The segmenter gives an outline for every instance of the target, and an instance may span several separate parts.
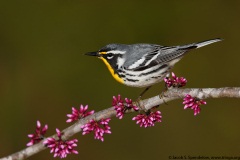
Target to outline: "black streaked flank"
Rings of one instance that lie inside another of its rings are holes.
[[[141,73],[139,76],[149,75],[148,74],[154,73],[167,67],[169,66],[167,64],[163,64],[163,65],[156,69],[149,71],[151,72]]]
[[[163,77],[161,76],[152,76],[151,78],[157,79]]]
[[[134,71],[142,71],[149,68],[150,68],[154,66],[158,64],[156,63],[157,64],[150,63],[149,65],[136,68],[137,69],[131,69]]]
[[[138,82],[140,80],[134,79],[132,79],[126,78],[127,81],[134,82]]]

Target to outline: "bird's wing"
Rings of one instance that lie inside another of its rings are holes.
[[[179,46],[168,46],[152,45],[148,46],[148,51],[145,53],[141,52],[141,57],[131,65],[128,68],[128,69],[136,71],[141,71],[152,67],[159,64],[165,64],[175,59],[177,59],[181,57],[188,51],[192,49],[199,48],[210,44],[213,43],[221,41],[223,39],[216,38],[218,39],[214,39],[201,42],[195,43]],[[138,50],[139,52],[142,50]]]
[[[188,48],[182,48],[178,46],[169,46],[171,47],[165,46],[158,46],[155,48],[150,52],[143,56],[144,60],[141,64],[134,68],[128,68],[135,71],[141,71],[152,67],[159,64],[164,64],[172,60],[176,59],[180,57],[186,52],[190,49],[192,49],[192,47]]]
[[[134,52],[138,53],[137,54],[137,56],[133,54],[129,56],[133,56],[131,57],[129,57],[128,64],[127,66],[126,64],[127,69],[130,70],[136,70],[145,66],[147,62],[151,61],[151,58],[159,54],[159,46],[150,46],[150,47],[148,46],[143,49],[141,48]]]

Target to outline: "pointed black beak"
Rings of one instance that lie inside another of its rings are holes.
[[[89,52],[87,53],[84,54],[90,56],[95,56],[99,57],[99,56],[98,52]]]

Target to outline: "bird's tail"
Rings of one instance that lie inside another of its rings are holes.
[[[216,42],[222,41],[224,39],[218,38],[214,39],[213,39],[200,42],[196,43],[194,43],[186,45],[180,46],[180,49],[194,49],[202,47]]]
[[[214,39],[201,42],[195,43],[196,48],[199,48],[213,43],[218,42],[223,40],[224,39],[216,38],[218,39]]]

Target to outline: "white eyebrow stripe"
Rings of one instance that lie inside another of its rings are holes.
[[[106,52],[106,53],[119,54],[125,54],[126,51],[123,51],[114,50],[110,51]]]
[[[121,65],[122,67],[125,62],[125,58],[122,58],[118,57],[117,61],[118,69],[119,67],[120,69]]]

